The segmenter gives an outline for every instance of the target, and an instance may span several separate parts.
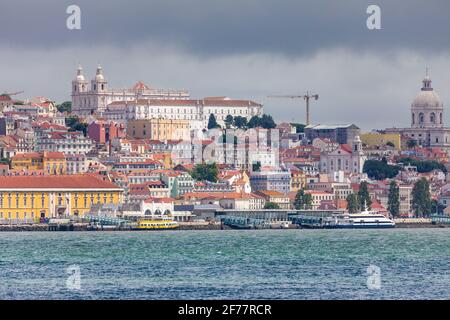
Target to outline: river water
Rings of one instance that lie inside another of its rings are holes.
[[[138,232],[60,232],[0,233],[0,299],[450,299],[450,228],[444,229],[337,230],[176,231]]]

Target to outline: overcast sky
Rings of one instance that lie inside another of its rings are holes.
[[[93,77],[97,64],[101,64],[110,87],[130,87],[140,79],[152,87],[189,89],[193,98],[224,95],[233,98],[249,98],[264,104],[266,113],[272,114],[277,121],[305,122],[304,102],[279,99],[268,99],[267,95],[302,94],[308,90],[320,94],[320,99],[312,105],[312,123],[354,123],[366,130],[409,125],[409,106],[420,89],[426,66],[430,68],[433,85],[446,106],[450,106],[450,0],[385,0],[381,1],[351,0],[296,0],[160,0],[94,0],[0,0],[0,92],[26,91],[18,99],[41,95],[60,102],[70,99],[71,81],[80,62],[89,81]],[[75,3],[81,7],[81,30],[67,30],[66,25],[66,7]],[[366,9],[371,3],[381,6],[381,30],[368,30],[366,26]],[[450,111],[444,117],[450,127]]]

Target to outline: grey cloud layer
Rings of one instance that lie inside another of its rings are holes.
[[[307,90],[314,90],[321,95],[320,101],[314,102],[312,116],[313,122],[330,123],[354,122],[366,129],[409,125],[409,104],[419,90],[426,66],[430,66],[433,84],[446,106],[450,105],[450,1],[397,0],[297,1],[242,0],[238,1],[186,0],[143,1],[139,0],[69,0],[13,0],[0,0],[0,92],[25,90],[24,98],[43,94],[59,102],[70,99],[71,81],[78,63],[82,63],[89,80],[93,75],[97,63],[101,63],[111,87],[129,87],[139,79],[156,87],[189,89],[195,98],[217,95],[252,99],[263,102],[266,111],[279,120],[304,122],[304,102],[266,99],[267,95],[302,93]],[[365,26],[366,9],[369,3],[378,3],[382,10],[382,31],[368,31]],[[79,4],[82,10],[82,31],[70,31],[65,28],[67,15],[65,11],[69,4]],[[450,126],[450,111],[445,116],[446,123]]]
[[[448,50],[450,46],[448,34],[450,30],[450,2],[446,0],[383,0],[375,1],[382,9],[382,30],[376,33],[368,31],[365,27],[367,5],[375,2],[366,0],[307,0],[303,1],[281,0],[163,0],[157,1],[127,0],[77,0],[46,0],[34,1],[19,0],[9,1],[3,0],[0,5],[1,37],[3,44],[25,47],[59,47],[74,44],[85,46],[99,44],[122,47],[142,42],[154,42],[167,46],[173,46],[202,56],[229,54],[271,52],[295,56],[312,53],[331,47],[346,47],[355,50],[409,48],[420,50]],[[76,3],[82,8],[82,31],[70,32],[65,28],[66,6]]]

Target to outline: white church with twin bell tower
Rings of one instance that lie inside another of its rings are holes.
[[[444,122],[443,118],[444,114],[444,107],[442,102],[438,95],[434,90],[432,86],[432,81],[427,72],[425,77],[423,80],[423,85],[419,93],[413,101],[411,107],[411,128],[390,128],[386,129],[386,133],[399,133],[417,141],[418,145],[425,147],[439,147],[448,152],[450,152],[450,128],[444,127]]]
[[[137,82],[132,88],[118,89],[108,89],[108,82],[103,74],[103,70],[100,64],[97,68],[95,77],[91,80],[90,87],[83,74],[83,70],[81,66],[78,67],[76,76],[72,83],[72,112],[80,116],[88,116],[92,114],[101,114],[109,103],[120,101],[125,102],[135,101],[139,99],[158,99],[185,100],[190,98],[189,92],[185,90],[171,90],[150,88],[142,82]]]

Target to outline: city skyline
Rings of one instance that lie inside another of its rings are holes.
[[[1,5],[0,16],[6,24],[13,23],[10,19],[20,13],[23,23],[10,30],[4,29],[0,31],[3,41],[0,47],[0,58],[9,62],[2,67],[7,76],[0,79],[0,90],[5,92],[26,91],[20,98],[44,95],[59,102],[70,100],[70,82],[79,63],[83,65],[89,81],[100,62],[112,87],[129,87],[140,80],[155,88],[183,88],[189,90],[194,98],[209,96],[227,96],[237,99],[250,99],[264,104],[265,112],[273,115],[278,122],[286,121],[305,122],[304,102],[270,99],[266,96],[281,94],[304,94],[307,90],[320,93],[320,100],[311,107],[312,123],[354,123],[366,130],[409,125],[409,106],[420,89],[426,66],[430,68],[433,85],[446,107],[450,102],[450,54],[445,35],[449,22],[444,13],[450,4],[440,1],[425,3],[414,1],[403,7],[384,1],[379,2],[382,14],[382,29],[371,31],[365,26],[367,1],[351,1],[343,7],[326,0],[305,5],[282,3],[276,8],[262,0],[255,11],[252,1],[242,2],[238,10],[231,4],[219,3],[215,7],[203,1],[138,4],[130,5],[130,12],[120,10],[120,2],[106,6],[101,1],[94,4],[84,1],[78,1],[82,13],[81,30],[69,30],[65,27],[67,0],[56,3],[49,1],[39,4],[27,3],[18,11],[19,6],[6,3]],[[444,122],[450,123],[450,114],[444,113]],[[180,10],[166,10],[175,3]],[[115,23],[119,17],[123,23]]]

